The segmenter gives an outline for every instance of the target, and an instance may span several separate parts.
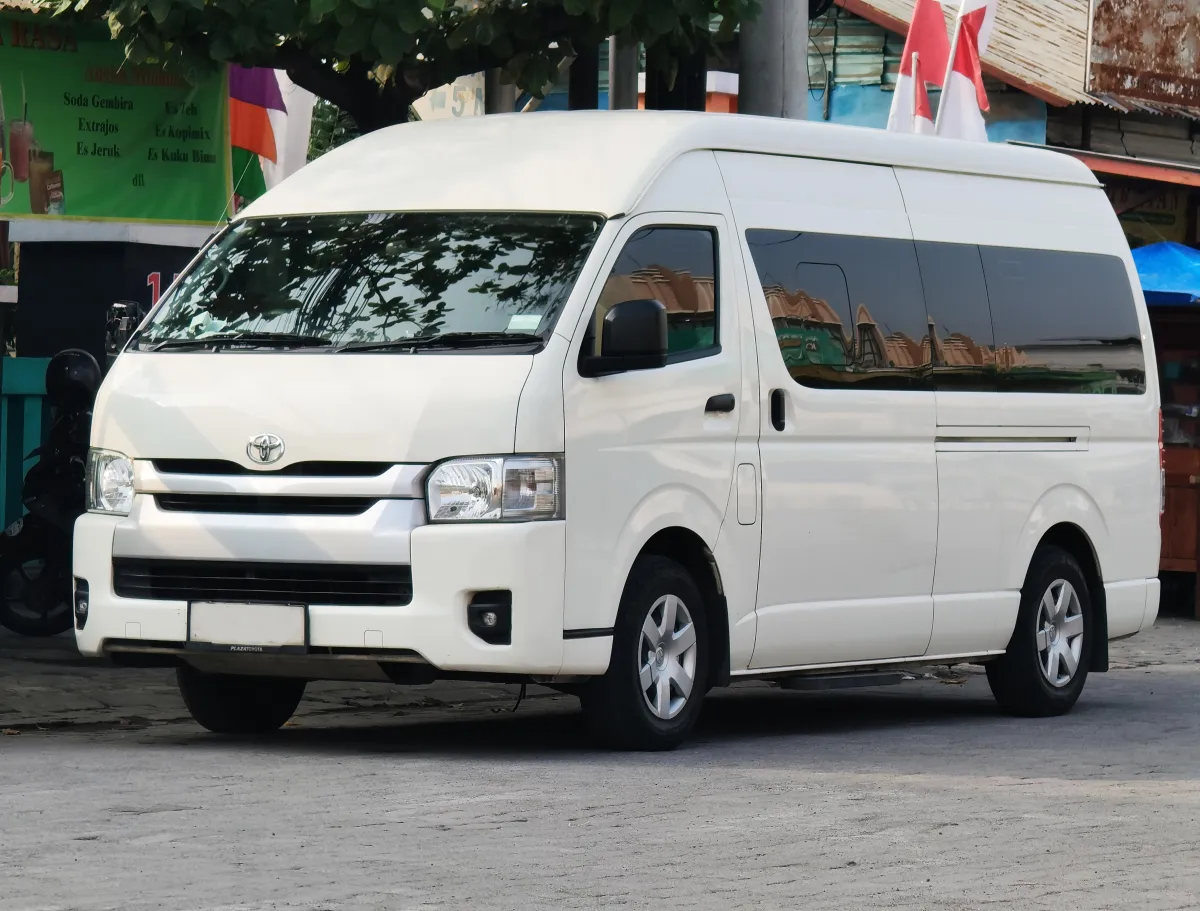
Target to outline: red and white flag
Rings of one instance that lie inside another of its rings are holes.
[[[927,81],[940,86],[949,58],[949,45],[941,3],[937,0],[916,0],[901,60],[900,73],[893,97],[887,127],[889,131],[900,132],[934,133],[933,119],[925,85]]]
[[[983,112],[989,110],[989,104],[983,84],[980,59],[986,51],[994,22],[998,0],[962,0],[952,44],[953,56],[940,101],[937,122],[937,134],[944,137],[987,142],[987,136]]]

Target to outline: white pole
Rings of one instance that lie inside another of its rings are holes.
[[[962,20],[967,0],[962,0],[959,11],[956,17],[954,30],[951,43],[945,76],[942,85],[942,91],[937,114],[935,120],[935,135],[938,131],[943,113],[945,95],[953,69],[954,60],[960,33]]]
[[[914,51],[911,56],[912,69],[911,114],[912,121],[911,128],[911,132],[917,133],[917,100],[919,96],[919,85],[917,80],[921,78],[919,74],[919,53]]]

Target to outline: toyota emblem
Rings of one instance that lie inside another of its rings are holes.
[[[251,461],[260,464],[270,464],[276,462],[283,456],[285,449],[284,441],[278,436],[270,433],[263,433],[252,438],[248,443],[246,449],[247,454]]]

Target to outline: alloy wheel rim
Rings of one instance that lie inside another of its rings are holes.
[[[645,703],[653,715],[660,720],[672,720],[683,710],[693,690],[698,653],[695,625],[688,609],[681,599],[674,595],[664,595],[653,603],[646,615],[639,638],[638,650],[639,684]]]
[[[1051,583],[1040,602],[1036,630],[1039,665],[1043,676],[1050,685],[1057,688],[1066,687],[1075,677],[1082,659],[1084,623],[1081,604],[1077,592],[1069,581],[1060,579]]]

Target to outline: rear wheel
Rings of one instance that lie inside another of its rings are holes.
[[[243,677],[205,673],[185,664],[177,667],[177,682],[185,705],[196,722],[212,732],[222,734],[261,734],[275,731],[290,719],[298,705],[305,689],[305,681],[264,677]]]
[[[641,557],[634,565],[623,594],[614,633],[612,656],[607,674],[588,683],[580,696],[591,733],[605,746],[632,750],[663,750],[676,748],[694,728],[706,688],[708,660],[708,637],[703,598],[693,579],[681,565],[665,557]]]
[[[1092,607],[1086,580],[1078,563],[1068,552],[1056,547],[1045,547],[1036,551],[1023,588],[1016,626],[1005,655],[986,664],[988,681],[995,697],[1003,709],[1017,715],[1039,717],[1063,714],[1071,709],[1080,695],[1088,674],[1092,642]]]

